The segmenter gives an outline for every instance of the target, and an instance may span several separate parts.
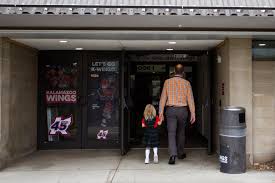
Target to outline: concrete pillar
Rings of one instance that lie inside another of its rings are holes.
[[[216,142],[219,140],[217,138],[220,115],[220,109],[225,106],[229,105],[236,106],[240,106],[245,107],[246,111],[247,133],[246,147],[247,151],[247,160],[248,164],[253,164],[253,151],[252,144],[253,140],[252,131],[252,80],[252,39],[226,39],[224,43],[217,48],[217,63],[215,63],[215,73],[216,97],[215,101],[216,105],[216,112],[217,114],[215,122]],[[220,100],[221,102],[221,108],[220,107]]]
[[[6,166],[8,157],[9,130],[9,114],[8,105],[10,97],[9,98],[10,93],[8,92],[4,92],[7,91],[10,87],[10,61],[9,63],[10,57],[10,44],[2,38],[0,38],[0,49],[1,47],[0,56],[0,107],[0,169]]]
[[[247,135],[246,145],[247,153],[247,159],[252,165],[253,163],[253,126],[252,107],[253,109],[252,100],[252,39],[228,39],[229,49],[229,104],[235,106],[240,106],[245,107],[246,111]]]
[[[12,41],[6,38],[0,38],[0,92],[0,159],[0,168],[5,167],[7,163],[36,150],[36,144],[37,140],[36,136],[37,132],[37,65],[37,51]]]

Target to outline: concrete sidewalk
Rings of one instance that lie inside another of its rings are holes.
[[[179,161],[173,166],[167,164],[168,159],[167,150],[163,149],[159,154],[161,163],[144,165],[144,150],[132,150],[125,156],[121,157],[119,151],[113,150],[71,150],[49,151],[39,151],[34,153],[29,156],[22,159],[11,165],[6,169],[0,172],[0,183],[16,183],[20,182],[29,183],[102,183],[110,182],[117,183],[127,183],[142,182],[155,183],[170,182],[174,183],[181,182],[195,183],[202,182],[244,183],[275,183],[275,172],[258,172],[254,170],[248,170],[246,174],[234,175],[223,174],[219,172],[219,165],[216,156],[207,156],[205,150],[188,150],[186,159]]]

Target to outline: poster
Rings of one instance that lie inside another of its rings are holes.
[[[49,104],[65,104],[63,103],[69,104],[69,103],[73,104],[77,103],[77,94],[76,90],[61,90],[56,91],[50,90],[51,91],[46,91],[46,103]]]
[[[118,131],[119,111],[119,61],[91,61],[89,65],[88,90],[88,138],[95,140],[107,141],[109,140],[114,141],[118,140],[119,130]]]

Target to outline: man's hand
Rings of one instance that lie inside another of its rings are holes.
[[[162,121],[158,121],[158,122],[159,127],[162,123]]]
[[[195,113],[191,114],[190,120],[191,124],[194,124],[196,120],[195,114],[193,114]]]
[[[164,117],[163,113],[160,113],[159,116],[159,122],[161,125],[162,121],[163,123]]]

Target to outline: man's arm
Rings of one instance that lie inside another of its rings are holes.
[[[188,83],[187,86],[187,100],[191,115],[190,122],[193,124],[195,121],[195,106],[193,94],[192,89],[190,82],[186,82]]]
[[[162,92],[159,104],[159,113],[160,121],[164,120],[163,119],[163,114],[164,108],[166,104],[167,98],[167,81],[165,81]]]

